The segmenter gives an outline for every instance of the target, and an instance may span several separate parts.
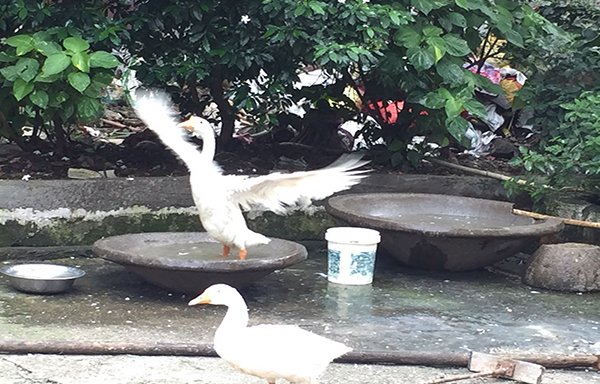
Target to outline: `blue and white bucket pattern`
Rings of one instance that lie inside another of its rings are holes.
[[[335,227],[329,228],[326,232],[325,237],[328,242],[328,281],[339,284],[358,285],[372,284],[377,245],[380,241],[380,235],[378,231],[370,229],[353,227]]]

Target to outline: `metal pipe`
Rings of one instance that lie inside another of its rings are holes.
[[[210,344],[151,343],[92,342],[88,341],[22,341],[6,340],[0,342],[0,353],[7,354],[49,354],[72,355],[118,355],[127,354],[147,356],[192,356],[215,357],[218,356]],[[431,352],[409,351],[375,351],[363,350],[350,352],[334,361],[341,363],[366,364],[414,365],[444,367],[467,367],[470,353],[466,352]],[[596,355],[524,354],[498,355],[501,357],[539,364],[547,368],[559,369],[581,367],[600,369],[600,356]]]

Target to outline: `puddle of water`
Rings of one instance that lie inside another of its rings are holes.
[[[207,260],[205,261],[222,260],[226,259],[222,256],[223,246],[218,243],[213,243],[205,242],[203,243],[191,243],[171,244],[156,246],[150,246],[142,251],[145,257],[156,259],[165,258],[165,257],[176,260]],[[233,253],[228,257],[233,257]]]
[[[409,224],[414,227],[424,230],[432,231],[445,231],[455,229],[471,229],[494,228],[500,228],[520,223],[510,223],[495,217],[467,216],[443,214],[399,214],[395,218],[402,223]]]

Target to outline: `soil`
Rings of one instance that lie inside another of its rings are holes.
[[[33,151],[23,151],[13,143],[0,143],[0,179],[52,179],[100,177],[178,176],[187,174],[187,169],[158,139],[151,130],[147,130],[128,107],[112,105],[102,120],[95,125],[92,130],[81,128],[69,134],[72,141],[68,146],[68,152],[60,156],[56,155],[47,142],[36,143],[35,147],[40,149]],[[274,171],[292,171],[321,168],[334,160],[343,152],[334,145],[320,146],[278,142],[270,134],[251,141],[244,137],[237,138],[227,149],[219,149],[215,159],[227,174],[264,174]],[[509,165],[505,159],[492,156],[477,158],[470,156],[457,156],[449,152],[443,158],[451,162],[475,168],[511,175],[518,174],[519,170]],[[372,158],[372,168],[379,172],[441,174],[460,174],[463,172],[424,162],[416,169],[408,167],[391,169],[376,151],[366,155]],[[99,172],[75,176],[72,169],[90,170]]]

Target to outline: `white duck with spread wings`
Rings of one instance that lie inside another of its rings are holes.
[[[369,170],[357,169],[368,163],[359,154],[345,154],[327,167],[317,170],[288,173],[274,173],[267,175],[254,177],[239,175],[223,175],[221,168],[213,160],[215,153],[215,133],[208,121],[195,116],[182,123],[177,123],[168,97],[162,93],[138,93],[134,106],[137,114],[151,130],[155,132],[164,144],[168,147],[182,160],[189,170],[192,195],[199,214],[202,225],[208,234],[223,244],[223,254],[228,255],[232,246],[239,249],[239,259],[246,259],[248,246],[268,243],[271,239],[248,228],[241,210],[269,210],[279,214],[284,214],[292,210],[306,208],[315,200],[323,199],[339,191],[347,189],[359,182]],[[184,127],[201,138],[203,142],[202,151],[198,151],[197,147],[186,139]]]

